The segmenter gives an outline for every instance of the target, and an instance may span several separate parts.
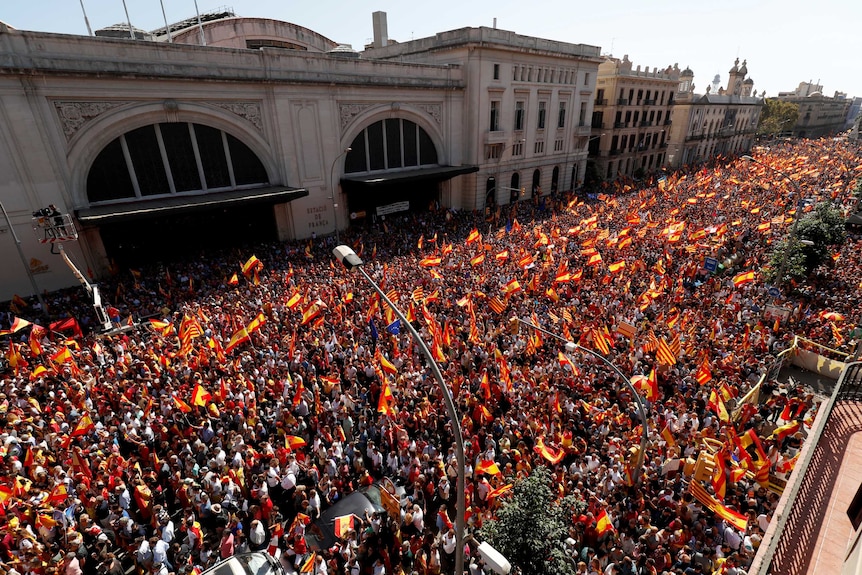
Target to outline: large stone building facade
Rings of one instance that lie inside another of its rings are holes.
[[[787,102],[793,103],[799,106],[799,115],[795,124],[792,128],[792,136],[806,138],[817,138],[846,130],[853,119],[848,118],[854,100],[850,99],[843,93],[835,92],[833,97],[824,96],[822,91],[824,86],[810,82],[801,82],[794,91],[779,93],[778,99]]]
[[[165,30],[140,35],[140,40],[17,31],[0,24],[0,174],[0,196],[40,291],[74,284],[74,277],[30,230],[31,213],[49,204],[74,215],[81,241],[67,246],[79,265],[99,276],[113,266],[148,259],[168,259],[179,250],[260,240],[302,239],[369,222],[375,215],[403,209],[423,210],[432,205],[471,210],[577,186],[583,174],[599,48],[521,36],[492,28],[467,28],[400,45],[382,39],[362,55],[301,26],[273,20],[227,16],[196,27],[172,27],[170,44]],[[0,257],[10,265],[0,279],[0,300],[32,292],[6,222],[0,222]],[[385,28],[385,15],[374,20]]]
[[[747,64],[744,60],[740,66],[738,58],[729,72],[727,89],[719,87],[716,94],[708,87],[705,94],[695,94],[694,89],[694,73],[687,67],[680,75],[678,89],[675,97],[668,155],[668,165],[674,167],[703,162],[720,155],[725,156],[746,154],[751,149],[763,104],[763,97],[757,97],[753,90],[754,82],[748,75]]]
[[[675,94],[679,79],[680,69],[675,65],[662,69],[645,67],[642,71],[640,64],[635,69],[627,55],[621,59],[607,57],[600,65],[595,100],[595,107],[591,121],[592,133],[589,149],[589,153],[601,178],[613,179],[619,176],[639,176],[643,173],[657,169],[664,165]]]

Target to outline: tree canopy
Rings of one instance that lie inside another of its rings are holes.
[[[569,528],[572,524],[574,514],[586,508],[585,501],[569,496],[559,500],[554,496],[551,473],[544,467],[539,467],[528,477],[516,482],[512,490],[512,496],[506,500],[497,515],[497,519],[484,523],[479,534],[499,551],[515,566],[519,567],[523,575],[576,575],[576,564],[566,549],[565,540],[569,535]]]
[[[774,98],[769,98],[764,100],[764,106],[762,110],[757,130],[757,135],[777,135],[784,131],[788,131],[792,129],[798,119],[799,113],[799,108],[798,104],[787,102]]]

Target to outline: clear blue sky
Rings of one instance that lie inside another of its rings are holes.
[[[432,2],[316,0],[301,2],[294,0],[235,0],[231,3],[215,0],[197,0],[202,14],[228,5],[240,16],[270,17],[295,23],[359,50],[372,37],[372,11],[387,11],[389,38],[404,41],[462,27],[492,26],[495,16],[498,28],[548,39],[601,46],[602,52],[621,57],[627,53],[635,65],[664,67],[676,63],[693,69],[698,93],[719,73],[724,86],[735,57],[745,58],[757,92],[764,90],[770,95],[795,88],[799,82],[819,79],[827,96],[839,91],[862,97],[861,48],[858,25],[862,20],[862,2],[847,0],[740,0],[680,2],[676,0],[543,0],[532,2],[505,0],[439,0]],[[19,29],[76,34],[87,34],[79,0],[3,0],[0,19]],[[93,30],[125,21],[122,0],[83,0]],[[159,0],[125,0],[133,26],[149,30],[164,26]],[[169,23],[195,15],[194,0],[163,0]]]

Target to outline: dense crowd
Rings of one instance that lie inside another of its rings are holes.
[[[760,165],[733,159],[670,174],[644,185],[609,186],[596,200],[550,195],[476,213],[440,210],[383,218],[344,233],[372,276],[407,315],[433,349],[459,409],[467,457],[468,529],[474,533],[510,498],[509,487],[541,465],[550,468],[558,496],[574,495],[584,502],[569,526],[568,548],[580,574],[742,573],[757,551],[779,497],[772,484],[789,474],[819,405],[808,389],[783,386],[765,375],[796,333],[848,353],[858,344],[858,291],[862,285],[862,237],[853,234],[828,263],[778,303],[788,317],[775,320],[761,275],[773,243],[788,235],[798,197],[776,170],[789,174],[808,198],[847,205],[862,164],[859,149],[843,141],[782,143],[756,152]],[[257,246],[119,272],[104,287],[119,327],[131,316],[137,328],[97,338],[82,289],[48,296],[51,315],[78,319],[88,335],[60,334],[40,327],[41,318],[20,301],[4,323],[8,363],[0,381],[0,573],[121,574],[132,560],[138,573],[186,574],[246,550],[271,552],[292,569],[319,574],[454,573],[456,473],[453,433],[438,386],[415,342],[359,274],[346,272],[331,256],[332,238]],[[314,520],[350,493],[389,478],[398,488],[400,514],[377,513],[354,518],[328,549],[309,549],[306,533],[320,534]],[[632,380],[647,404],[645,422],[623,380],[587,353],[565,354],[560,342],[512,320],[520,317],[607,357]],[[482,570],[481,560],[469,545],[465,569]],[[639,449],[644,424],[649,438],[644,454]],[[17,330],[13,316],[34,323]],[[706,258],[716,259],[716,271],[705,269]],[[703,477],[705,460],[718,469]]]

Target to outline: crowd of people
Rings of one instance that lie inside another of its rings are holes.
[[[862,150],[846,141],[786,142],[756,151],[759,164],[730,159],[674,173],[648,184],[608,188],[595,200],[549,195],[478,213],[440,210],[394,216],[342,233],[373,277],[430,344],[457,404],[467,457],[466,489],[468,529],[476,534],[512,496],[510,487],[542,465],[551,471],[555,493],[584,501],[568,527],[567,548],[579,574],[743,573],[757,551],[779,497],[774,485],[791,472],[820,400],[807,389],[779,384],[766,374],[796,333],[849,353],[857,346],[858,291],[862,285],[862,236],[852,234],[826,266],[787,288],[778,306],[764,291],[763,271],[774,243],[789,234],[798,188],[817,201],[848,205],[862,166]],[[360,275],[343,269],[332,256],[333,238],[249,247],[124,271],[105,282],[119,327],[131,316],[135,327],[101,338],[81,289],[46,296],[54,318],[74,316],[88,334],[54,334],[20,301],[4,323],[7,365],[0,381],[0,573],[69,575],[128,572],[185,575],[245,551],[266,551],[297,572],[355,575],[477,573],[485,567],[469,545],[466,566],[455,565],[455,436],[437,383],[414,340]],[[346,496],[373,485],[396,485],[400,511],[352,516],[330,548],[316,549],[307,534],[322,538],[317,519]],[[588,354],[575,351],[512,318],[527,320],[610,359],[630,379],[646,402],[646,422],[621,377]],[[639,451],[644,425],[648,435],[646,450]],[[779,174],[793,174],[795,187]]]

